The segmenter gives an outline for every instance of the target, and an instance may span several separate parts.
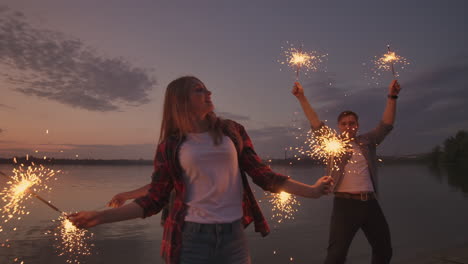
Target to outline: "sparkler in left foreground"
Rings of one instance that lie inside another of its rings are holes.
[[[277,219],[277,222],[280,223],[286,219],[294,219],[294,214],[298,211],[297,207],[301,205],[300,204],[295,197],[295,196],[285,192],[279,192],[266,197],[270,198],[269,202],[273,205],[272,212],[273,212],[272,219]]]
[[[85,229],[81,229],[74,226],[64,213],[59,219],[54,221],[59,223],[57,230],[53,231],[48,231],[49,234],[53,234],[55,239],[56,243],[55,247],[58,252],[58,256],[63,256],[67,257],[66,262],[71,264],[72,263],[77,264],[81,263],[81,257],[88,256],[92,254],[91,248],[95,245],[90,243],[90,239],[94,236],[94,234]]]
[[[315,51],[308,52],[303,50],[302,44],[299,48],[294,47],[291,43],[287,49],[283,47],[281,48],[286,50],[284,50],[285,60],[283,61],[278,60],[279,63],[283,65],[286,64],[290,67],[295,70],[296,74],[296,80],[299,80],[299,74],[301,69],[304,69],[305,75],[309,71],[317,71],[319,67],[323,60],[327,55],[322,55]]]
[[[38,195],[37,192],[44,191],[48,191],[51,189],[47,184],[48,180],[55,176],[56,173],[60,172],[47,168],[42,165],[36,166],[33,165],[26,168],[22,163],[19,167],[13,170],[14,176],[9,176],[0,171],[0,175],[8,179],[7,185],[0,193],[2,199],[6,204],[0,209],[2,214],[1,217],[4,223],[8,222],[13,219],[20,220],[23,215],[28,215],[29,213],[26,208],[25,202],[33,196],[53,209],[61,213],[59,209]]]

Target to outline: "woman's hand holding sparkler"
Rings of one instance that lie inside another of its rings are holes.
[[[131,199],[133,198],[129,197],[128,193],[124,192],[123,192],[115,195],[107,204],[108,207],[117,208],[122,206],[127,200]]]
[[[130,191],[117,194],[109,201],[107,205],[108,207],[117,208],[122,206],[127,200],[134,199],[141,197],[146,195],[151,186],[152,185],[148,184],[137,189]]]
[[[323,195],[330,193],[332,184],[333,186],[333,181],[332,177],[328,176],[324,176],[318,179],[314,185],[310,185],[299,182],[292,179],[288,179],[282,186],[282,191],[292,194],[304,197],[311,198],[318,198]]]
[[[315,192],[313,198],[318,198],[322,196],[322,195],[326,195],[330,193],[334,182],[333,178],[330,176],[324,176],[320,178],[319,178],[314,185],[315,189]]]
[[[117,208],[110,209],[102,211],[83,211],[69,215],[68,217],[71,222],[76,226],[80,228],[89,228],[98,225],[102,224],[122,221],[136,218],[143,217],[143,209],[136,203],[132,202],[121,207]]]
[[[67,216],[68,218],[73,224],[74,225],[79,228],[89,228],[97,225],[101,223],[100,222],[99,218],[100,212],[96,211],[81,211],[83,212],[74,213]]]

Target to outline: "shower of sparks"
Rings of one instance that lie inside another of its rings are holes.
[[[351,139],[344,134],[340,135],[334,130],[327,126],[323,126],[319,129],[314,131],[309,130],[306,135],[300,134],[296,136],[296,140],[305,137],[305,142],[294,149],[299,152],[293,156],[299,161],[304,155],[320,161],[327,165],[327,174],[330,175],[332,171],[338,171],[337,160],[338,160],[351,149]],[[301,128],[297,129],[301,131]]]
[[[302,49],[302,45],[300,48],[296,48],[293,44],[290,44],[289,47],[281,47],[284,54],[284,58],[277,61],[282,65],[287,65],[291,68],[296,72],[296,79],[300,78],[298,77],[301,70],[303,71],[306,76],[309,71],[317,71],[322,63],[324,59],[327,55],[320,54],[316,51],[307,52]]]
[[[381,75],[380,71],[392,71],[392,73],[395,78],[399,76],[398,72],[394,70],[398,65],[400,69],[404,69],[409,63],[406,58],[403,57],[398,55],[388,47],[388,51],[380,57],[375,56],[374,64],[375,68],[373,72],[379,76]]]
[[[47,168],[42,165],[36,166],[34,164],[26,167],[23,163],[17,168],[13,169],[13,176],[8,177],[7,185],[0,192],[1,199],[6,204],[0,209],[2,222],[6,223],[15,219],[20,220],[23,215],[28,215],[29,213],[27,210],[26,201],[32,198],[30,191],[36,192],[49,191],[52,189],[46,184],[50,179],[54,177],[56,173],[61,172]]]
[[[95,244],[91,244],[90,241],[94,234],[85,229],[80,229],[75,226],[63,215],[54,221],[59,223],[57,230],[48,232],[49,234],[53,234],[56,242],[55,246],[59,256],[64,256],[67,258],[66,262],[69,263],[80,264],[82,257],[92,255],[92,248]]]
[[[299,201],[295,197],[295,196],[285,192],[279,192],[281,193],[276,193],[270,196],[270,200],[269,201],[273,206],[272,210],[273,214],[272,216],[272,220],[277,220],[278,223],[280,223],[286,219],[294,219],[294,214],[297,212],[300,205]]]

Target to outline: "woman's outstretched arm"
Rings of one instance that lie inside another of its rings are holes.
[[[84,211],[77,213],[72,214],[68,216],[71,222],[76,226],[80,228],[87,228],[102,224],[116,222],[138,218],[143,217],[143,208],[136,203],[133,202],[118,208],[116,208],[100,211]]]
[[[281,187],[282,190],[288,193],[309,198],[318,198],[331,192],[331,188],[333,184],[333,179],[329,176],[324,176],[319,178],[314,185],[310,185],[299,182],[292,179],[288,179]]]
[[[122,206],[127,200],[134,199],[144,196],[147,194],[151,186],[151,184],[147,184],[137,189],[131,191],[119,193],[114,196],[108,203],[107,205],[108,207],[117,208]]]

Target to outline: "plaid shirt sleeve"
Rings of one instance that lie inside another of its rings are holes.
[[[166,155],[166,145],[164,142],[158,145],[154,162],[154,171],[152,176],[152,180],[151,187],[148,192],[146,196],[135,199],[135,202],[143,208],[144,212],[144,217],[146,217],[159,213],[169,201],[170,193],[173,188],[173,181],[170,176],[169,165],[168,159]]]
[[[252,142],[247,133],[242,125],[238,125],[239,132],[243,142],[243,148],[240,156],[239,157],[239,161],[241,169],[245,171],[252,179],[254,183],[261,187],[263,189],[274,193],[279,192],[281,187],[285,181],[289,179],[289,176],[279,174],[272,171],[269,166],[265,165],[255,151]]]

